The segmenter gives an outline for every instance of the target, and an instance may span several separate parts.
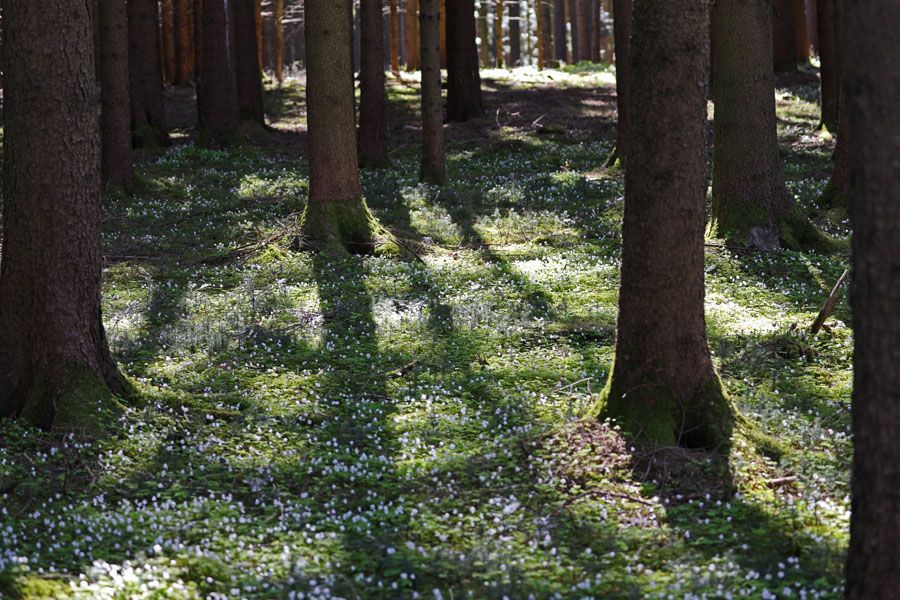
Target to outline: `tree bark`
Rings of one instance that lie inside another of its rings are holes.
[[[400,55],[399,30],[398,0],[390,0],[390,59],[391,71],[395,76],[399,76]],[[365,0],[361,0],[363,3]]]
[[[845,63],[845,58],[847,47],[844,30],[844,0],[832,0],[833,8],[835,55],[835,63],[837,79],[837,120],[835,158],[831,178],[819,201],[820,207],[827,209],[836,208],[843,209],[847,208],[849,189],[849,166],[848,143],[850,132],[850,117],[847,113],[846,79],[847,75]]]
[[[406,41],[407,47],[406,51],[407,59],[407,71],[415,71],[419,69],[419,43],[418,20],[418,0],[407,0],[406,7]]]
[[[250,120],[265,126],[262,82],[257,43],[256,21],[255,8],[253,0],[230,0],[234,7],[234,32],[236,52],[236,59],[235,66],[237,85],[238,111],[241,119]]]
[[[0,268],[0,417],[18,416],[41,427],[98,431],[113,423],[110,411],[118,406],[109,391],[123,392],[122,382],[110,354],[101,320],[100,165],[99,97],[96,82],[92,3],[73,0],[4,0],[3,5],[4,35],[4,130],[2,254]]]
[[[772,46],[771,6],[768,0],[716,0],[716,39],[713,195],[712,223],[717,233],[731,244],[772,251],[782,245],[794,249],[826,249],[829,243],[796,207],[785,186],[778,151],[772,63],[770,53]]]
[[[159,49],[159,14],[157,0],[128,0],[129,74],[129,86],[131,105],[132,144],[136,147],[168,145],[168,137],[164,105],[162,68]]]
[[[590,0],[592,21],[591,28],[591,61],[597,63],[601,63],[602,35],[602,0]]]
[[[274,72],[276,80],[279,86],[282,85],[284,77],[284,63],[283,59],[284,47],[284,29],[283,25],[284,5],[284,0],[274,0],[275,4],[274,43]]]
[[[536,24],[537,46],[537,66],[539,71],[545,68],[547,59],[546,46],[545,21],[546,21],[544,13],[543,0],[536,0],[535,12]]]
[[[161,0],[160,6],[161,14],[161,34],[164,80],[167,84],[174,81],[176,60],[175,53],[175,38],[174,11],[173,0]]]
[[[773,25],[773,64],[776,72],[787,72],[796,70],[798,59],[796,52],[794,13],[794,0],[774,0],[769,8],[774,8]]]
[[[833,132],[837,132],[838,120],[838,96],[839,92],[838,81],[838,62],[834,14],[834,0],[817,0],[817,17],[819,48],[821,94],[822,126]]]
[[[629,97],[630,45],[633,4],[633,0],[613,0],[615,51],[616,82],[617,122],[617,140],[616,145],[606,162],[606,166],[613,166],[617,163],[624,164],[627,154],[628,124],[629,109],[628,102]]]
[[[558,62],[563,63],[567,62],[567,36],[565,12],[565,4],[566,0],[553,0],[553,17],[555,58]]]
[[[224,146],[233,141],[238,132],[239,118],[236,77],[230,49],[228,44],[230,23],[227,12],[225,0],[202,0],[202,42],[201,65],[197,93],[198,121],[201,143],[216,147]]]
[[[385,75],[382,58],[384,53],[384,37],[383,0],[361,0],[361,35],[360,114],[358,138],[360,163],[362,167],[381,168],[389,165],[387,153],[387,132],[385,86]]]
[[[509,68],[520,66],[521,60],[521,25],[520,21],[521,13],[521,8],[519,0],[513,0],[508,2],[508,9],[509,35],[510,39],[509,46]]]
[[[130,121],[131,117],[128,87],[128,33],[127,10],[124,2],[99,2],[97,7],[98,13],[98,75],[101,87],[101,174],[106,182],[120,186],[128,193],[133,192],[133,170]]]
[[[568,0],[566,8],[567,12],[571,39],[571,63],[574,64],[582,60],[580,53],[581,46],[579,36],[580,33],[578,23],[578,10],[576,4],[578,0]]]
[[[258,55],[259,70],[262,74],[265,70],[264,53],[264,48],[265,44],[262,9],[262,0],[254,0],[255,10],[255,19]]]
[[[176,60],[175,65],[174,84],[180,86],[188,85],[193,79],[195,75],[195,54],[193,24],[193,9],[191,0],[175,0],[174,5],[175,47]]]
[[[495,50],[495,66],[501,69],[504,65],[504,46],[503,39],[504,35],[503,22],[503,0],[495,0],[495,13],[494,28]]]
[[[615,417],[624,430],[640,440],[662,444],[727,450],[735,420],[734,410],[713,367],[707,342],[704,314],[704,220],[706,188],[706,71],[709,65],[706,3],[693,0],[644,0],[635,15],[632,43],[631,131],[625,185],[621,275],[615,361],[610,378],[595,411],[602,417]]]
[[[479,0],[479,18],[478,22],[479,30],[479,49],[482,67],[488,68],[492,66],[491,53],[491,41],[489,29],[488,14],[488,0]]]
[[[483,116],[484,110],[481,88],[475,33],[474,0],[455,0],[448,9],[446,25],[448,42],[447,87],[447,116],[449,121],[463,121]]]
[[[796,55],[799,64],[805,65],[809,63],[810,57],[810,44],[808,24],[806,9],[806,0],[794,0],[794,22],[795,32],[794,37],[796,45]]]
[[[576,12],[576,20],[578,31],[578,51],[579,61],[590,61],[591,57],[591,28],[590,5],[589,0],[575,0]]]
[[[853,279],[852,290],[854,346],[854,378],[852,408],[854,446],[850,540],[846,572],[847,580],[846,599],[895,598],[900,588],[900,444],[900,260],[900,172],[897,162],[900,151],[900,111],[896,110],[900,92],[900,38],[900,4],[878,0],[856,0],[845,16],[845,37],[854,43],[845,45],[847,103],[850,122],[850,212],[853,229],[852,258]]]
[[[423,138],[423,145],[420,169],[420,181],[440,185],[446,183],[441,92],[441,77],[439,51],[439,29],[440,29],[438,0],[420,0],[421,70],[421,103]]]

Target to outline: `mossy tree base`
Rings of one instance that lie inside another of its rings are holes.
[[[749,247],[755,250],[772,251],[786,249],[802,252],[834,253],[846,249],[846,244],[823,233],[797,206],[793,206],[772,225],[764,211],[744,213],[738,219],[733,215],[726,219],[720,218],[710,224],[709,236],[723,238],[729,246]]]
[[[822,232],[796,205],[792,210],[778,221],[778,237],[784,248],[799,251],[810,251],[822,253],[832,253],[848,249],[847,243],[833,238]]]
[[[363,198],[345,200],[308,202],[302,216],[299,229],[301,245],[320,251],[357,254],[396,253],[398,245],[391,234],[382,226],[370,211]]]

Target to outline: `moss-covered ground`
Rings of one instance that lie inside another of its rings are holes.
[[[848,522],[850,350],[848,306],[842,301],[826,332],[811,340],[804,332],[848,260],[844,255],[734,253],[709,240],[707,308],[711,346],[724,383],[741,411],[788,449],[776,462],[736,442],[727,461],[703,451],[631,447],[612,424],[580,420],[603,387],[613,356],[623,179],[599,170],[614,141],[614,76],[606,69],[484,72],[489,114],[482,122],[447,126],[449,185],[442,190],[417,184],[417,87],[413,77],[389,81],[393,168],[362,175],[368,206],[397,239],[422,258],[317,254],[295,249],[293,231],[307,192],[302,83],[267,92],[274,133],[250,131],[248,144],[226,152],[199,149],[182,133],[175,146],[140,162],[136,197],[109,196],[104,205],[105,317],[113,353],[139,392],[114,432],[100,439],[48,433],[0,422],[0,597],[153,598],[729,598],[840,598]],[[779,127],[789,186],[809,215],[828,177],[832,141],[817,133],[816,79],[804,73],[778,90]],[[829,222],[831,234],[847,236],[846,222]]]

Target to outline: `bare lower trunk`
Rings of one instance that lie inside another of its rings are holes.
[[[407,71],[414,71],[419,69],[419,55],[418,22],[418,0],[406,0],[406,43]]]
[[[900,450],[900,279],[900,172],[896,163],[900,152],[900,111],[896,110],[900,92],[900,47],[896,33],[900,30],[900,5],[879,0],[858,0],[846,14],[846,38],[855,42],[846,46],[848,112],[850,120],[850,211],[853,228],[853,282],[854,380],[852,406],[854,446],[850,540],[846,572],[847,579],[846,598],[852,600],[896,597],[900,586]]]
[[[633,8],[633,0],[613,0],[615,49],[617,121],[617,138],[616,145],[606,164],[612,167],[616,162],[624,163],[627,153],[628,125],[629,108],[628,104],[629,82],[631,25]]]
[[[420,0],[421,64],[421,91],[423,143],[420,171],[420,181],[440,185],[446,182],[441,91],[441,77],[439,53],[439,29],[438,0]]]
[[[250,120],[265,125],[261,72],[258,65],[258,54],[256,28],[255,9],[252,0],[231,0],[234,7],[235,64],[239,115],[241,119]]]
[[[128,89],[128,46],[126,5],[121,2],[98,2],[98,72],[101,88],[101,136],[102,176],[105,181],[120,186],[129,193],[133,190],[133,175],[130,116],[130,101]]]
[[[786,72],[796,70],[798,59],[796,52],[794,13],[794,0],[775,0],[770,3],[770,10],[774,11],[772,22],[773,26],[773,64],[776,72]]]
[[[447,115],[449,121],[464,121],[482,116],[484,111],[475,35],[474,8],[473,0],[457,0],[448,8],[447,19],[448,54],[447,83]]]
[[[834,13],[834,0],[817,0],[817,15],[820,68],[822,125],[832,132],[836,132],[838,123],[838,88],[838,62]]]
[[[388,165],[387,148],[387,133],[385,87],[385,74],[383,66],[384,45],[383,4],[382,0],[361,0],[361,42],[362,46],[360,82],[360,119],[358,136],[360,164],[364,167],[380,168]]]
[[[198,124],[202,143],[213,146],[223,146],[233,141],[237,134],[239,119],[237,100],[236,77],[230,48],[228,44],[230,23],[225,0],[203,0],[202,62],[197,92]]]
[[[195,75],[195,55],[193,25],[193,8],[191,0],[175,0],[174,4],[175,10],[174,18],[176,35],[175,40],[175,50],[176,58],[174,84],[181,86],[188,85],[193,79]]]
[[[510,40],[509,45],[509,67],[519,66],[521,59],[521,35],[520,16],[521,8],[518,0],[514,0],[508,3],[509,35]]]
[[[161,32],[162,52],[164,72],[164,82],[169,83],[174,82],[176,61],[175,54],[175,40],[174,9],[173,0],[162,0],[160,4],[161,12]]]
[[[129,85],[131,104],[131,120],[133,144],[138,147],[168,144],[168,140],[163,91],[163,75],[159,49],[160,42],[158,5],[156,0],[129,0],[127,4],[128,13],[129,61]]]
[[[554,51],[555,59],[562,63],[567,62],[567,37],[565,13],[565,4],[566,0],[553,0]]]
[[[832,0],[834,9],[835,53],[835,59],[837,75],[837,136],[835,152],[835,160],[831,178],[819,202],[820,206],[827,209],[835,208],[842,209],[847,207],[849,191],[849,162],[848,147],[851,115],[848,114],[847,100],[845,56],[847,47],[844,31],[844,21],[845,17],[844,0]]]

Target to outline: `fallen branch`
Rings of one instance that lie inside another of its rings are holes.
[[[840,277],[833,287],[817,317],[810,328],[810,333],[815,336],[820,330],[826,321],[831,315],[834,309],[838,299],[838,292],[849,274],[849,270],[845,269]]]

